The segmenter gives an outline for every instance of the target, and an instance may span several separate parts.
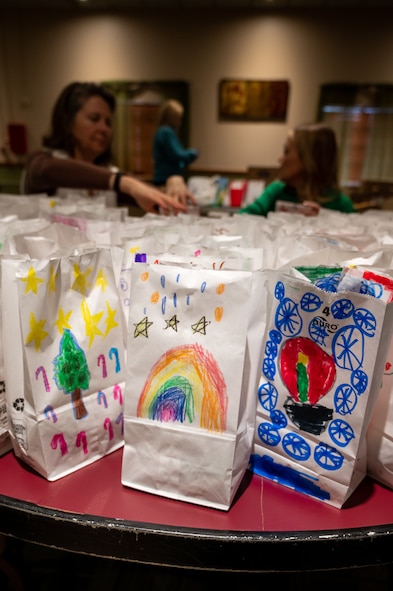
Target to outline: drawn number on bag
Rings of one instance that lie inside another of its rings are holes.
[[[330,314],[330,309],[327,305],[322,311],[322,312],[327,318]]]

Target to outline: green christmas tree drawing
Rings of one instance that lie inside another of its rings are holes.
[[[58,356],[56,356],[53,362],[54,366],[54,377],[59,389],[63,390],[65,394],[71,394],[71,400],[75,419],[79,420],[85,417],[88,413],[81,396],[81,390],[86,390],[89,386],[90,374],[84,352],[77,342],[76,338],[69,329],[64,329],[60,344],[60,351]]]

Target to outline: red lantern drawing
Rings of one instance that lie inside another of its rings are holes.
[[[284,406],[290,420],[301,429],[314,434],[319,434],[326,429],[327,423],[333,417],[333,411],[316,403],[331,389],[336,377],[336,368],[333,358],[324,351],[313,340],[303,337],[297,337],[286,341],[281,349],[279,363],[281,377],[290,394]]]

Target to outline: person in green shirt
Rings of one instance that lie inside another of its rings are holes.
[[[338,153],[335,133],[328,125],[321,123],[313,123],[300,125],[289,131],[280,160],[279,178],[268,185],[261,195],[252,203],[240,209],[240,213],[245,213],[266,216],[269,212],[277,210],[276,205],[278,201],[304,205],[300,211],[306,215],[317,215],[321,207],[348,213],[352,213],[356,211],[351,198],[340,191],[338,184]]]

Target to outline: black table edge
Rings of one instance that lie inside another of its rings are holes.
[[[26,541],[58,549],[111,559],[137,563],[191,569],[242,572],[286,572],[328,570],[383,565],[392,563],[393,524],[341,530],[269,532],[217,530],[170,526],[79,514],[47,508],[31,503],[0,495],[0,533]]]

